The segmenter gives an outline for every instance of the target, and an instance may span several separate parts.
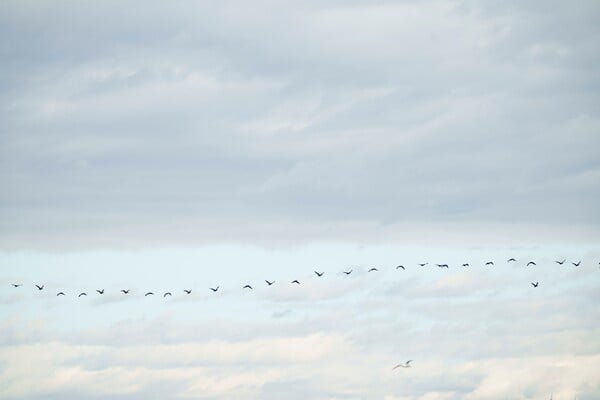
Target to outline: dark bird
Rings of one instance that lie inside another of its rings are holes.
[[[300,282],[298,280],[294,280],[290,283],[294,283],[300,285]]]
[[[323,276],[324,274],[324,272],[320,272],[320,274],[318,271],[314,271],[315,274],[319,277]]]
[[[170,292],[165,292],[163,296],[163,297],[172,296],[172,293]]]
[[[42,286],[36,284],[35,286],[36,286],[39,291],[40,289],[40,291],[44,289],[44,285],[40,285]]]
[[[514,258],[511,258],[506,261],[508,262],[514,262],[518,261]]]
[[[102,290],[97,290],[95,291],[101,295],[104,294],[104,289],[100,289]]]
[[[219,290],[219,286],[215,287],[217,288],[212,288],[211,286],[210,290],[212,290],[213,292],[217,292]]]
[[[485,263],[486,267],[488,265],[493,265],[495,264],[491,261],[489,261]]]
[[[83,292],[79,294],[78,297],[85,296],[86,296],[88,295],[84,292]]]
[[[581,263],[581,261],[576,262],[578,263],[573,263],[572,261],[572,265],[576,266],[577,268]]]
[[[463,263],[462,266],[464,267],[468,267],[469,265],[469,263]]]
[[[397,269],[401,269],[405,270],[405,267],[402,265],[400,265],[395,268]]]
[[[275,283],[275,281],[271,281],[265,280],[265,281],[268,285],[269,286],[270,286]]]
[[[60,295],[65,296],[65,293],[61,291],[62,292],[59,292],[55,295],[58,296],[62,296]]]
[[[243,289],[247,288],[252,289],[253,289],[252,286],[247,284],[248,285],[243,286]]]
[[[145,295],[145,297],[150,295],[154,295],[154,293],[152,292],[148,292],[146,293],[145,293],[144,297]]]
[[[184,292],[189,295],[190,293],[191,295],[192,289],[187,290],[185,289],[184,288]]]
[[[563,265],[565,263],[566,259],[561,260],[563,261],[556,261],[554,262],[560,265]]]
[[[442,268],[448,268],[450,267],[446,264],[436,264],[437,267]]]
[[[370,272],[378,271],[378,269],[374,267],[371,268],[367,271]]]
[[[124,289],[120,291],[124,294],[128,294],[130,292],[129,288],[128,290],[124,290]]]
[[[527,263],[527,266],[533,265],[537,265],[535,262],[531,261]]]
[[[352,270],[348,270],[350,271],[344,271],[342,272],[346,275],[350,275],[352,272]]]
[[[409,360],[404,363],[399,364],[394,367],[393,370],[397,369],[398,368],[409,368],[411,367],[410,362],[411,364],[412,360]]]
[[[532,282],[531,281],[531,285],[536,288],[538,287],[539,283],[540,282],[534,282],[536,283]]]
[[[419,266],[423,267],[427,265],[429,263],[422,263],[418,264]]]
[[[17,288],[21,286],[23,285],[21,284],[14,284],[13,282],[12,286],[16,288]]]

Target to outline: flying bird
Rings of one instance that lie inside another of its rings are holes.
[[[560,265],[563,265],[565,263],[566,259],[561,260],[563,261],[556,261],[554,262]]]
[[[486,267],[488,265],[494,265],[494,262],[493,261],[489,261],[485,263]]]
[[[581,263],[581,261],[576,262],[578,263],[573,263],[572,261],[572,265],[576,266],[577,268]]]
[[[378,269],[374,267],[371,268],[367,271],[370,272],[378,271]]]
[[[85,296],[86,296],[88,295],[84,292],[83,292],[79,294],[78,297]]]
[[[251,285],[247,284],[248,285],[243,286],[243,289],[247,288],[252,289],[253,289]]]
[[[314,271],[314,272],[318,277],[322,277],[324,274],[324,272],[320,272],[320,274],[318,271]]]
[[[294,283],[300,285],[300,282],[298,280],[294,280],[290,283]]]
[[[127,294],[131,291],[129,289],[125,290],[123,289],[120,291],[124,294]]]
[[[514,258],[511,258],[506,261],[508,262],[514,262],[518,261]]]
[[[531,285],[535,288],[537,288],[539,284],[539,282],[531,282]]]
[[[14,284],[13,282],[12,286],[16,288],[17,288],[21,286],[23,285],[21,284]]]
[[[191,295],[192,289],[187,290],[185,289],[184,288],[184,292],[189,295],[190,293]]]
[[[352,272],[352,270],[348,270],[350,271],[344,271],[342,272],[346,275],[350,275]]]
[[[268,285],[269,286],[270,286],[275,283],[275,281],[271,281],[265,280],[265,281]]]
[[[215,288],[210,287],[210,290],[214,291],[212,292],[217,292],[219,290],[219,286],[218,286]]]
[[[146,292],[144,296],[146,297],[150,295],[154,295],[154,293],[152,292]]]
[[[65,293],[61,291],[62,292],[58,292],[56,295],[57,297],[63,295],[61,296],[65,296]]]
[[[462,266],[464,267],[468,267],[469,265],[469,263],[463,263]]]
[[[535,262],[531,261],[527,263],[527,266],[533,265],[537,265]]]
[[[172,296],[172,293],[170,292],[165,292],[163,296],[163,297]]]
[[[438,266],[440,268],[448,268],[450,267],[446,264],[436,264],[436,266]]]
[[[400,265],[395,268],[397,269],[401,269],[405,270],[405,267],[402,265]]]
[[[40,285],[42,286],[36,284],[35,286],[36,286],[39,291],[43,290],[44,289],[44,285]]]
[[[427,265],[429,263],[422,263],[418,264],[419,266],[423,267]]]
[[[411,364],[412,360],[409,360],[404,363],[399,364],[394,367],[393,370],[397,369],[398,368],[409,368],[411,367],[410,362]]]
[[[95,291],[101,295],[104,294],[104,289],[100,289],[102,290],[97,290]]]

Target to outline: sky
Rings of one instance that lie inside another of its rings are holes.
[[[600,74],[600,4],[596,1],[509,1],[496,4],[470,1],[156,1],[50,2],[5,0],[0,7],[0,399],[383,399],[387,400],[600,399],[600,239]],[[411,358],[412,368],[391,369]]]

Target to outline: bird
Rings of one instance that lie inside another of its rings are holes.
[[[247,284],[248,285],[243,286],[243,289],[247,288],[252,289],[253,289],[251,285]]]
[[[294,283],[300,285],[300,282],[298,280],[294,280],[290,283]]]
[[[85,296],[86,296],[88,295],[84,292],[83,292],[79,294],[78,297]]]
[[[352,269],[348,271],[344,271],[342,272],[346,275],[350,275],[352,273]]]
[[[397,268],[395,269],[401,269],[405,270],[405,267],[403,265],[399,265],[395,267]]]
[[[61,296],[65,296],[65,293],[61,291],[62,292],[58,292],[56,295],[57,297],[63,295]]]
[[[378,269],[374,267],[371,268],[367,271],[370,272],[378,271]]]
[[[533,265],[537,265],[535,262],[531,261],[527,263],[527,266]]]
[[[446,264],[436,264],[436,266],[438,266],[440,268],[448,268],[450,267]]]
[[[464,267],[468,267],[469,265],[469,263],[463,263],[462,266]]]
[[[127,294],[131,291],[129,289],[125,290],[126,289],[123,289],[120,291],[124,294]]]
[[[572,261],[572,265],[576,266],[577,268],[581,263],[581,261],[576,262],[578,263],[573,263]]]
[[[17,288],[21,286],[23,285],[21,284],[14,284],[13,282],[12,286],[16,288]]]
[[[563,261],[556,261],[554,262],[560,265],[563,265],[565,263],[566,259],[561,260]]]
[[[184,288],[184,292],[189,295],[190,293],[191,295],[192,289],[187,290],[185,289]]]
[[[102,290],[97,290],[95,291],[101,295],[104,294],[104,289],[100,289]]]
[[[219,290],[219,286],[218,286],[215,288],[210,287],[210,290],[214,291],[212,292],[217,292]]]
[[[322,277],[324,274],[324,272],[320,272],[320,274],[318,271],[314,271],[314,272],[318,277]]]
[[[146,292],[144,296],[146,297],[150,295],[154,295],[154,293],[152,292]]]
[[[427,265],[429,263],[422,263],[418,264],[419,266],[423,267]]]
[[[40,285],[42,286],[36,284],[35,286],[36,286],[39,291],[43,290],[44,289],[44,285]]]
[[[163,296],[163,297],[172,296],[172,293],[170,292],[165,292]]]
[[[539,282],[531,282],[531,285],[535,288],[537,288],[539,284]]]
[[[269,286],[273,285],[275,282],[276,281],[271,281],[265,280],[265,281],[268,285]]]
[[[494,265],[493,261],[489,261],[485,263],[486,267],[488,265]]]
[[[403,368],[409,368],[411,367],[410,362],[411,364],[412,360],[409,360],[404,363],[399,364],[394,367],[393,370],[394,370],[400,367]]]
[[[514,258],[511,258],[506,261],[508,262],[514,262],[518,261]]]

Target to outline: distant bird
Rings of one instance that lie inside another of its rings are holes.
[[[191,295],[192,289],[187,290],[185,289],[184,288],[184,292],[189,295],[190,293]]]
[[[402,265],[400,265],[395,268],[397,269],[401,269],[405,270],[405,267]]]
[[[61,291],[62,292],[58,292],[56,295],[57,297],[63,295],[61,296],[65,296],[65,293]]]
[[[172,293],[170,292],[165,292],[163,296],[163,297],[172,296]]]
[[[450,267],[446,264],[436,264],[437,267],[442,268],[448,268]]]
[[[560,265],[563,265],[565,263],[566,259],[561,260],[563,261],[556,261],[554,262]]]
[[[506,261],[508,262],[514,262],[518,261],[514,258],[511,258]]]
[[[429,264],[427,263],[419,263],[421,264],[417,264],[422,267],[423,267]]]
[[[152,292],[146,292],[144,296],[146,297],[150,295],[154,295],[154,293]]]
[[[95,291],[101,295],[104,294],[104,289],[100,289],[102,290],[97,290]]]
[[[527,263],[527,266],[533,265],[537,265],[535,262],[531,261]]]
[[[13,284],[15,283],[11,284],[13,287],[17,288],[22,286],[24,284]]]
[[[78,297],[85,296],[86,296],[88,295],[84,292],[83,292],[79,294]]]
[[[247,284],[248,285],[243,286],[243,289],[247,288],[252,289],[253,289],[251,285]]]
[[[536,283],[532,282],[531,281],[531,285],[536,288],[538,287],[539,283],[540,282],[534,282]]]
[[[378,271],[378,269],[374,267],[371,268],[367,271],[370,272]]]
[[[409,368],[411,367],[410,362],[411,364],[412,360],[409,360],[404,363],[399,364],[394,367],[393,370],[397,369],[398,368]]]
[[[293,283],[300,285],[300,282],[297,280],[294,280],[290,283],[294,284]]]
[[[463,263],[462,266],[464,267],[468,267],[469,265],[469,263]]]
[[[125,290],[124,289],[120,291],[124,294],[127,294],[131,291],[129,289]]]
[[[342,272],[346,275],[350,275],[352,273],[352,269],[348,271],[344,271]]]
[[[577,268],[581,263],[581,261],[576,262],[578,263],[573,263],[572,261],[572,265],[576,266]]]
[[[212,292],[217,292],[219,290],[219,286],[218,286],[215,288],[210,287],[210,290],[214,291]]]
[[[320,272],[320,274],[318,271],[314,271],[314,272],[318,277],[322,277],[324,274],[324,272]]]
[[[275,283],[275,281],[271,281],[265,280],[265,281],[268,285],[269,286],[270,286]]]
[[[488,265],[494,265],[494,262],[493,261],[489,261],[485,263],[486,267]]]
[[[39,291],[43,290],[44,289],[44,285],[40,285],[42,286],[36,284],[35,286],[36,286]]]

